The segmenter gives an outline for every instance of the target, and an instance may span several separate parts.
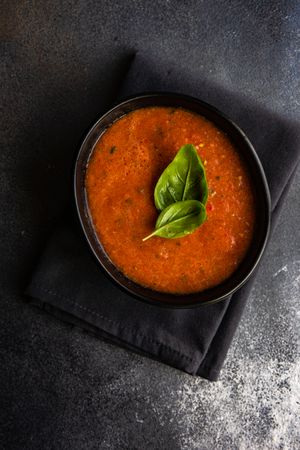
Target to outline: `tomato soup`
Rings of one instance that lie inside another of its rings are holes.
[[[130,279],[142,285],[158,291],[179,294],[199,292],[219,284],[230,276],[237,268],[245,256],[252,239],[255,219],[254,199],[251,184],[247,170],[237,151],[227,136],[212,123],[197,114],[180,108],[158,107],[149,107],[136,110],[124,116],[111,125],[99,139],[90,158],[86,173],[86,189],[89,210],[95,231],[111,261]],[[207,220],[191,234],[182,238],[170,239],[155,237],[143,242],[143,238],[153,232],[159,212],[154,205],[154,188],[161,174],[184,144],[194,144],[205,167],[209,193],[207,204]]]

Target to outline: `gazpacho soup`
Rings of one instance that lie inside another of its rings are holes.
[[[167,107],[145,107],[129,113],[115,122],[100,136],[88,162],[85,183],[88,206],[95,233],[113,264],[128,278],[141,285],[157,291],[178,294],[188,294],[202,291],[220,284],[233,274],[245,256],[252,240],[255,220],[254,196],[249,175],[245,164],[229,138],[212,123],[200,115],[184,109]]]

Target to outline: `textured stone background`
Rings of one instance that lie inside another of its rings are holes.
[[[296,1],[138,1],[1,1],[0,44],[2,110],[0,168],[1,287],[0,342],[0,449],[139,449],[206,449],[298,449],[300,445],[299,316],[300,280],[299,221],[300,174],[298,170],[285,207],[219,381],[215,383],[193,378],[173,369],[93,338],[30,307],[23,302],[22,292],[47,236],[62,211],[69,192],[72,158],[83,132],[110,102],[134,52],[143,51],[165,56],[233,90],[260,102],[280,114],[299,119],[299,35],[300,11]]]

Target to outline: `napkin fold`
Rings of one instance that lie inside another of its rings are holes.
[[[198,375],[211,380],[217,379],[255,279],[255,275],[234,295],[222,302],[193,309],[166,309],[142,303],[120,289],[103,273],[90,251],[74,214],[70,209],[48,242],[26,291],[31,303],[42,308],[62,320],[80,327],[97,336],[170,365],[193,375]],[[263,164],[270,188],[272,203],[272,228],[274,226],[293,178],[300,155],[300,135],[299,124],[292,121],[290,117],[279,115],[258,105],[239,92],[229,92],[224,85],[218,85],[207,79],[199,79],[195,73],[178,68],[178,64],[137,54],[123,84],[119,99],[142,92],[161,91],[171,91],[191,95],[212,104],[234,120],[246,133],[252,142]]]

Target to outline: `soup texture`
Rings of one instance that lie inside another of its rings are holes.
[[[248,173],[244,164],[229,138],[212,123],[195,113],[178,108],[160,107],[149,107],[136,110],[124,116],[110,126],[97,142],[88,164],[86,172],[86,190],[89,209],[95,231],[111,261],[130,279],[142,285],[158,291],[179,294],[185,294],[202,291],[219,284],[230,276],[237,268],[245,256],[252,239],[255,219],[254,197]],[[186,144],[194,144],[205,167],[209,193],[207,204],[207,220],[191,234],[182,238],[172,239],[154,237],[144,242],[142,239],[153,231],[159,213],[154,206],[154,189],[157,181],[164,169],[173,160],[180,147]]]

